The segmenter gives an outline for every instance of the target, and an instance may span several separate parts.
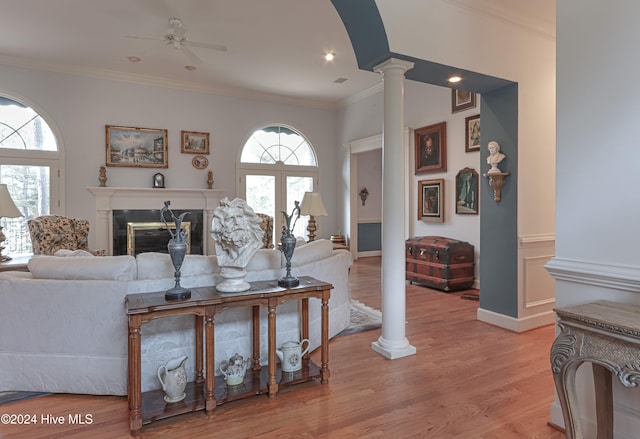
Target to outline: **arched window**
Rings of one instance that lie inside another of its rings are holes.
[[[312,191],[318,187],[319,170],[316,154],[310,142],[299,132],[293,128],[284,125],[274,124],[255,131],[244,145],[238,167],[239,183],[238,196],[245,198],[250,206],[258,213],[268,214],[274,218],[274,241],[280,240],[280,231],[284,222],[282,210],[290,214],[296,201],[301,202],[305,192]],[[308,217],[300,217],[295,225],[294,234],[306,238],[307,233]]]
[[[52,213],[59,213],[61,208],[60,197],[60,174],[63,163],[63,157],[51,127],[36,110],[12,98],[0,95],[0,183],[6,184],[12,199],[22,214],[22,218],[0,218],[0,225],[3,226],[7,241],[0,244],[6,248],[3,254],[16,256],[30,254],[32,250],[27,224],[27,220],[35,217]]]

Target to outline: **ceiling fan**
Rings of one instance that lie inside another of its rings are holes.
[[[184,53],[190,61],[195,64],[201,64],[202,60],[189,48],[194,47],[210,49],[225,52],[229,49],[224,45],[190,41],[188,37],[186,28],[183,22],[180,18],[171,18],[168,20],[170,28],[169,29],[162,38],[154,38],[135,36],[125,36],[126,38],[162,41],[167,45]]]

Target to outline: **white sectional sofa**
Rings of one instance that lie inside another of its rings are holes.
[[[135,257],[129,256],[44,256],[32,258],[29,264],[30,272],[0,272],[0,390],[119,395],[127,395],[127,355],[128,327],[125,305],[125,296],[132,293],[162,291],[174,286],[173,267],[167,254],[143,253]],[[334,287],[329,304],[329,336],[333,337],[348,325],[350,320],[348,274],[352,261],[351,254],[345,250],[333,250],[331,241],[319,240],[297,247],[292,258],[292,275],[297,276],[307,275],[332,283]],[[194,319],[191,315],[157,320],[142,325],[142,391],[160,388],[156,373],[158,366],[180,355],[189,355],[186,365],[190,381],[194,373]],[[215,351],[216,373],[220,361],[227,360],[237,352],[245,358],[251,357],[251,308],[225,310],[215,316]],[[181,271],[181,284],[185,287],[215,285],[218,280],[219,269],[216,256],[187,255]],[[247,267],[247,281],[276,279],[284,275],[281,253],[276,250],[264,249],[257,252]],[[292,300],[277,308],[277,347],[288,340],[300,340],[298,303]],[[310,335],[312,350],[320,344],[320,301],[313,298],[310,302]],[[267,331],[266,310],[262,310],[261,327],[261,364],[267,364]]]

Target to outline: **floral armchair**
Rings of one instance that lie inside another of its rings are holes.
[[[273,217],[269,216],[270,215],[259,213],[255,214],[262,219],[261,227],[264,233],[263,242],[263,248],[274,248],[273,239]]]
[[[82,219],[77,219],[56,215],[47,215],[34,218],[27,221],[32,243],[34,254],[39,254],[52,255],[60,249],[79,250],[91,251],[88,247],[89,221]]]

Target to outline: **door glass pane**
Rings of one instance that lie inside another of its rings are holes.
[[[305,192],[309,191],[313,191],[313,177],[287,176],[286,179],[287,214],[290,215],[295,205],[295,200],[301,203]],[[296,223],[293,232],[294,236],[308,239],[307,227],[309,218],[308,216],[301,216]],[[295,221],[293,218],[291,222]]]
[[[245,198],[249,206],[252,207],[255,213],[262,213],[270,216],[275,219],[275,176],[265,175],[246,175],[246,185]],[[273,236],[275,240],[279,234],[274,231]]]
[[[24,216],[20,218],[2,218],[0,223],[4,228],[4,233],[8,239],[2,244],[5,248],[4,254],[15,256],[33,253],[27,224],[27,220],[38,216],[50,214],[50,170],[49,166],[1,165],[0,170],[0,183],[6,184],[14,202]]]

